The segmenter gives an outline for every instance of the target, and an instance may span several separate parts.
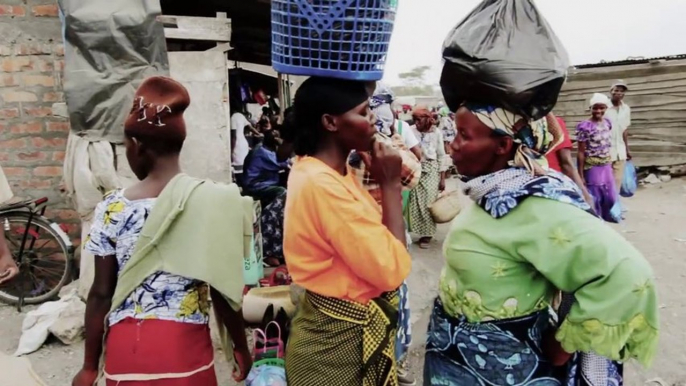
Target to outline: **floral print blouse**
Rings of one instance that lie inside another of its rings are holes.
[[[143,319],[156,319],[195,324],[209,324],[208,286],[204,283],[196,281],[180,276],[158,271],[146,279],[109,317],[109,325],[112,326],[126,318]],[[118,264],[118,273],[122,270],[133,254],[139,236],[146,220],[155,202],[155,198],[130,201],[124,197],[123,189],[108,194],[95,210],[93,225],[85,244],[85,249],[96,256],[116,256]]]
[[[577,138],[578,142],[585,143],[586,147],[585,155],[586,157],[586,163],[585,168],[587,169],[593,166],[608,164],[611,160],[611,143],[612,135],[611,130],[612,126],[609,120],[603,118],[603,122],[596,122],[589,120],[584,121],[578,124],[576,129]]]

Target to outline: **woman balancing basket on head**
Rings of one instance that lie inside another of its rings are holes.
[[[332,1],[274,0],[272,4],[273,65],[278,72],[311,76],[297,91],[295,98],[295,152],[300,158],[294,165],[289,178],[284,231],[284,251],[288,268],[294,282],[306,290],[293,322],[286,353],[286,372],[289,384],[297,386],[322,385],[397,385],[395,343],[399,312],[399,287],[410,272],[411,260],[407,251],[401,197],[403,186],[403,159],[390,141],[380,140],[370,108],[369,97],[375,85],[361,82],[380,80],[395,13],[394,1]],[[348,164],[352,150],[362,152],[377,187],[374,192],[379,199],[380,205],[366,189]]]

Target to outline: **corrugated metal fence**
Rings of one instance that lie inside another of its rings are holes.
[[[657,60],[649,63],[627,65],[595,67],[570,70],[569,78],[560,95],[555,113],[564,118],[573,137],[576,124],[589,116],[588,102],[594,91],[609,94],[610,87],[615,80],[621,79],[627,82],[630,89],[625,100],[632,108],[632,125],[629,130],[629,143],[635,163],[639,166],[657,166],[686,164],[686,60]]]

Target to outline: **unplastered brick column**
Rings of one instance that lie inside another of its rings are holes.
[[[0,0],[0,33],[7,33],[0,37],[0,162],[16,196],[49,197],[51,205],[47,215],[61,223],[66,224],[73,237],[77,242],[80,234],[79,219],[70,202],[61,192],[62,169],[69,127],[64,100],[62,77],[64,69],[64,50],[59,32],[59,21],[56,1],[34,0]],[[6,37],[11,33],[12,40]]]

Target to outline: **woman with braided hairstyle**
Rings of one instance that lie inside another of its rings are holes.
[[[238,364],[234,377],[241,382],[250,370],[252,361],[247,345],[240,305],[243,286],[242,269],[245,244],[243,224],[245,205],[237,187],[192,178],[182,173],[179,158],[187,134],[183,114],[190,103],[190,96],[183,85],[167,77],[153,77],[145,80],[136,92],[133,106],[124,126],[126,154],[130,167],[140,181],[129,188],[108,193],[95,209],[93,225],[84,246],[95,256],[95,280],[88,296],[85,315],[85,352],[83,366],[72,382],[72,386],[94,386],[99,375],[103,375],[107,386],[166,386],[217,385],[214,363],[214,352],[209,327],[211,295],[218,326],[222,335],[225,353]],[[252,199],[247,199],[247,213],[252,213]]]

